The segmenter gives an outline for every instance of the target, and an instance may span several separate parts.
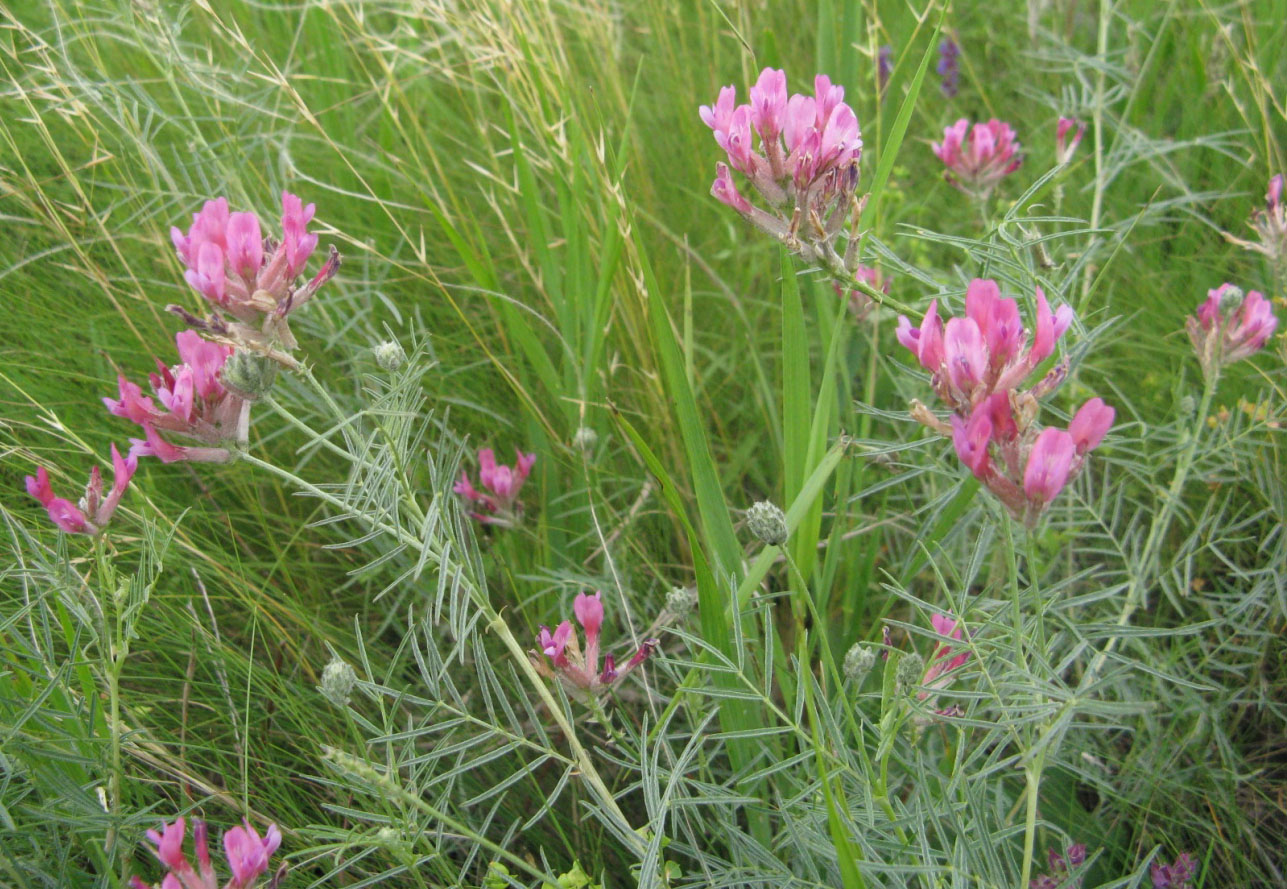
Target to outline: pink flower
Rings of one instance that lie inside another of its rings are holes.
[[[1278,173],[1269,180],[1264,208],[1253,211],[1248,223],[1258,236],[1258,242],[1251,242],[1237,238],[1228,233],[1223,233],[1226,239],[1247,249],[1262,253],[1274,261],[1280,261],[1287,257],[1287,205],[1283,204],[1284,176]]]
[[[162,824],[162,832],[148,830],[147,836],[157,847],[154,851],[157,857],[170,871],[163,879],[160,889],[218,889],[218,881],[210,858],[206,825],[200,819],[194,822],[193,839],[199,870],[193,868],[182,852],[185,830],[184,818],[180,817],[171,825]],[[269,858],[280,847],[281,835],[276,825],[271,823],[262,839],[248,822],[226,831],[223,838],[226,861],[233,876],[222,889],[251,889],[259,877],[267,871]],[[133,877],[130,882],[133,889],[150,889],[141,878]]]
[[[1047,427],[1037,437],[1029,454],[1023,480],[1024,491],[1030,501],[1043,505],[1052,502],[1070,478],[1077,452],[1077,445],[1072,435],[1066,431]]]
[[[929,661],[920,685],[930,688],[942,687],[947,681],[944,675],[961,667],[969,660],[971,653],[968,649],[954,653],[958,649],[945,642],[940,641]],[[963,637],[963,627],[949,614],[936,614],[931,616],[931,623],[936,633],[949,639],[961,641]],[[920,700],[928,697],[929,692],[923,691],[917,694]]]
[[[1223,366],[1247,358],[1263,347],[1276,328],[1277,320],[1268,301],[1257,290],[1244,293],[1232,284],[1226,283],[1214,290],[1209,291],[1207,299],[1199,307],[1196,316],[1188,316],[1186,327],[1205,373],[1210,375]]]
[[[591,594],[579,593],[573,603],[574,616],[584,630],[586,641],[586,649],[583,655],[572,623],[564,620],[552,634],[547,627],[542,626],[538,635],[539,653],[533,650],[529,655],[534,667],[545,676],[552,678],[557,676],[570,690],[585,694],[597,694],[607,689],[641,664],[655,650],[658,643],[655,639],[646,639],[621,671],[616,668],[614,655],[605,655],[603,669],[599,671],[600,636],[604,614],[600,593]]]
[[[1070,307],[1062,306],[1053,314],[1041,289],[1036,290],[1036,313],[1032,346],[1028,348],[1028,331],[1023,327],[1017,304],[1013,299],[1001,298],[997,283],[989,279],[974,279],[966,290],[966,317],[949,319],[945,327],[938,317],[936,301],[932,302],[919,329],[912,328],[907,318],[900,316],[896,334],[899,342],[915,354],[922,366],[931,372],[931,381],[942,400],[962,414],[970,413],[974,406],[995,392],[1014,389],[1052,353],[1057,341],[1071,324],[1073,314]]]
[[[1172,864],[1168,865],[1160,862],[1152,864],[1150,868],[1150,876],[1154,889],[1191,889],[1192,881],[1197,875],[1197,861],[1187,852],[1179,855]]]
[[[112,517],[137,468],[137,460],[133,455],[123,459],[114,443],[110,448],[114,473],[113,486],[107,496],[103,498],[103,482],[98,466],[92,468],[84,496],[79,506],[53,494],[47,471],[44,467],[38,467],[36,476],[27,476],[25,480],[27,492],[44,506],[51,521],[67,533],[95,535],[104,529]]]
[[[204,341],[196,332],[188,330],[176,334],[176,344],[181,363],[170,368],[157,361],[158,373],[150,375],[152,389],[163,410],[149,397],[142,395],[141,388],[122,377],[118,378],[119,400],[102,399],[110,413],[130,420],[143,428],[144,439],[132,439],[131,458],[154,456],[164,461],[226,462],[233,457],[227,446],[240,446],[246,442],[250,402],[225,388],[221,381],[222,367],[233,351],[230,347]],[[198,447],[176,445],[161,436],[161,432],[176,434],[200,442]]]
[[[340,259],[334,249],[318,277],[302,288],[294,284],[316,246],[319,238],[306,230],[316,210],[313,204],[305,205],[296,195],[282,192],[281,242],[265,241],[259,219],[251,212],[230,212],[226,198],[206,202],[185,235],[177,228],[171,229],[171,237],[180,258],[187,267],[185,278],[191,286],[218,308],[231,314],[242,324],[265,324],[260,333],[271,333],[291,347],[293,343],[281,328],[283,316],[309,299],[335,272]],[[265,255],[265,244],[271,249],[271,255]]]
[[[1087,401],[1074,416],[1068,430],[1073,439],[1078,455],[1083,455],[1098,446],[1111,427],[1115,417],[1114,409],[1106,405],[1101,398],[1096,397]]]
[[[943,142],[931,144],[933,151],[946,168],[945,177],[947,181],[968,194],[980,199],[986,199],[1001,179],[1018,169],[1023,160],[1019,143],[1012,128],[1007,124],[996,119],[970,126],[968,119],[963,118],[944,130]]]
[[[282,839],[276,824],[271,824],[262,839],[248,821],[243,821],[244,827],[238,826],[227,830],[222,838],[226,856],[233,877],[230,885],[236,889],[247,889],[268,869],[268,860],[280,845]]]
[[[536,459],[535,453],[524,454],[516,449],[516,462],[514,468],[496,463],[494,452],[489,447],[478,450],[479,476],[480,484],[491,493],[483,493],[474,488],[466,471],[462,470],[461,477],[452,490],[469,502],[478,503],[484,511],[470,513],[475,519],[485,524],[512,526],[520,522],[523,506],[518,497]]]
[[[1060,117],[1056,127],[1056,164],[1065,165],[1070,161],[1084,135],[1086,127],[1085,123],[1072,118]],[[1076,126],[1076,131],[1069,141],[1068,133]]]
[[[993,474],[989,451],[993,430],[993,426],[987,410],[979,409],[967,421],[954,414],[951,418],[953,443],[958,456],[977,478],[984,481]],[[1006,397],[999,393],[997,397]]]
[[[698,109],[703,122],[712,129],[716,143],[727,153],[727,166],[719,164],[711,194],[755,225],[809,260],[822,259],[852,272],[854,257],[841,258],[834,246],[844,224],[854,212],[862,138],[856,115],[843,100],[844,90],[822,74],[814,79],[814,95],[788,93],[786,76],[783,70],[764,68],[751,90],[749,104],[737,105],[735,87],[723,87],[715,104]],[[729,168],[743,174],[770,209],[758,207],[734,185]]]

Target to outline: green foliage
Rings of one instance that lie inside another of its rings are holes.
[[[1199,886],[1278,884],[1287,825],[1283,796],[1287,518],[1282,340],[1205,391],[1182,332],[1185,314],[1225,279],[1283,300],[1282,270],[1229,243],[1287,159],[1283,0],[1235,4],[1030,2],[1030,19],[980,3],[498,2],[407,4],[398,0],[198,4],[50,0],[0,9],[0,297],[4,565],[0,566],[0,884],[120,887],[128,875],[158,878],[142,832],[177,813],[282,826],[288,886],[681,887],[712,886],[1017,886],[1041,869],[1045,849],[1087,843],[1086,885],[1147,885],[1147,863],[1189,850],[1203,864]],[[293,320],[305,371],[281,374],[256,408],[249,453],[226,467],[144,463],[107,538],[59,536],[21,487],[38,464],[65,496],[134,429],[100,409],[119,372],[136,380],[173,353],[173,302],[198,311],[167,232],[215,194],[270,218],[282,187],[317,203],[320,238],[345,254],[340,276]],[[897,307],[959,314],[967,280],[992,276],[1029,311],[1036,286],[1079,312],[1065,345],[1071,374],[1042,410],[1055,423],[1096,393],[1119,411],[1111,438],[1032,535],[1012,525],[940,438],[910,420],[907,404],[930,390],[892,335]],[[784,66],[795,90],[820,70],[841,83],[864,128],[862,260],[893,279],[887,305],[858,320],[821,271],[805,267],[705,194],[719,153],[695,111],[728,82],[744,91],[764,64]],[[584,589],[603,591],[605,646],[620,667],[646,638],[660,638],[660,653],[604,696],[590,696],[538,673],[537,629],[563,621]],[[982,212],[947,184],[926,144],[959,116],[1010,120],[1024,143],[1026,162]],[[538,453],[518,529],[475,525],[450,489],[478,446]],[[919,687],[940,643],[928,619],[947,611],[965,620],[970,660],[944,686]],[[963,46],[961,95],[942,98],[931,66],[943,31]],[[764,547],[741,523],[757,500],[782,504],[790,538]],[[1053,170],[1053,123],[1063,113],[1092,124],[1070,166]],[[839,659],[858,641],[889,655],[847,680]],[[346,701],[318,690],[333,658],[353,665]],[[875,53],[889,43],[896,65],[883,100],[876,93]],[[674,587],[696,588],[695,615],[665,607]]]

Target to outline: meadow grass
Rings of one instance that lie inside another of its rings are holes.
[[[605,886],[1019,886],[1045,869],[1045,849],[1087,844],[1084,886],[1150,886],[1149,864],[1194,854],[1202,887],[1281,885],[1287,535],[1282,340],[1205,387],[1183,320],[1222,281],[1285,297],[1273,264],[1230,243],[1287,159],[1287,2],[1031,1],[1026,5],[844,2],[330,2],[186,4],[47,0],[0,9],[0,259],[5,567],[0,595],[0,882],[15,886],[116,886],[158,874],[142,833],[178,813],[282,827],[287,886],[578,886],[574,865]],[[183,326],[166,304],[200,310],[167,233],[215,195],[269,219],[283,187],[318,205],[315,229],[345,256],[340,274],[294,321],[307,373],[284,374],[257,412],[246,459],[218,467],[144,460],[106,543],[56,533],[22,483],[41,464],[64,493],[133,428],[101,409],[118,372],[139,380]],[[949,443],[910,420],[907,404],[931,390],[894,335],[896,307],[953,306],[977,276],[1028,302],[1035,285],[1078,314],[1064,345],[1072,370],[1044,410],[1055,423],[1098,394],[1118,411],[1112,435],[1032,533],[1010,519],[963,468]],[[855,320],[824,273],[802,263],[707,194],[719,152],[696,110],[731,82],[743,93],[764,66],[784,67],[795,90],[823,71],[842,84],[863,128],[864,259],[891,277],[890,306]],[[610,695],[590,702],[535,674],[523,654],[583,590],[602,590],[608,641],[620,661],[653,635],[661,651]],[[997,117],[1016,127],[1028,158],[983,212],[947,183],[929,145],[956,119]],[[476,526],[450,488],[478,446],[537,453],[520,528]],[[895,682],[898,663],[935,650],[931,614],[962,617],[972,658],[938,697],[960,713],[940,718]],[[754,540],[743,512],[759,499],[782,505],[792,536],[781,549]],[[1049,176],[1060,114],[1091,123],[1071,165]],[[960,94],[942,96],[933,61],[946,33],[962,46]],[[352,664],[360,681],[343,707],[317,691],[333,655]],[[843,658],[856,642],[879,646],[886,627],[892,645],[864,678],[846,677]],[[409,355],[396,371],[379,366],[370,347],[393,338]],[[881,97],[875,59],[891,45],[893,76]]]

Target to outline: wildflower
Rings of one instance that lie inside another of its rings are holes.
[[[675,615],[680,616],[688,614],[698,607],[699,598],[697,588],[681,586],[673,588],[666,596],[666,609]]]
[[[1269,180],[1264,209],[1254,210],[1247,224],[1260,236],[1258,242],[1251,242],[1237,238],[1228,233],[1223,233],[1227,240],[1244,248],[1261,253],[1275,261],[1287,260],[1287,205],[1283,204],[1284,176],[1278,173]]]
[[[193,828],[193,845],[198,861],[195,869],[181,851],[186,831],[185,819],[180,816],[171,824],[163,824],[161,832],[149,830],[146,837],[156,846],[154,853],[170,872],[161,883],[161,889],[218,889],[219,885],[209,853],[206,824],[196,819]],[[226,861],[233,876],[224,884],[223,889],[251,889],[268,868],[268,860],[281,844],[281,834],[275,824],[270,825],[263,838],[247,821],[226,831],[223,837]],[[152,889],[138,877],[132,877],[130,883],[133,889]],[[284,871],[284,866],[268,885],[274,887]]]
[[[746,511],[746,526],[756,538],[767,545],[780,546],[787,541],[789,534],[785,513],[776,505],[767,501],[758,501]]]
[[[1180,854],[1171,865],[1157,863],[1151,864],[1150,875],[1154,889],[1191,889],[1192,881],[1197,873],[1197,862],[1188,852]]]
[[[941,79],[940,89],[945,98],[952,98],[956,96],[959,88],[959,63],[960,47],[952,37],[947,37],[939,44],[939,60],[936,66],[936,71]]]
[[[897,338],[931,374],[931,383],[942,400],[957,411],[967,412],[995,392],[1014,389],[1054,351],[1055,344],[1071,324],[1074,312],[1066,305],[1052,312],[1041,288],[1036,289],[1037,306],[1031,347],[1015,300],[1001,297],[996,281],[976,278],[967,286],[965,318],[951,318],[945,326],[937,314],[937,301],[932,301],[918,329],[904,316],[899,316]],[[1057,369],[1035,388],[1040,395],[1049,391],[1062,379],[1063,371]]]
[[[492,448],[483,448],[478,451],[479,477],[481,485],[490,493],[480,492],[474,488],[466,471],[462,469],[460,481],[453,486],[453,491],[468,501],[479,504],[481,510],[469,514],[481,523],[513,527],[521,521],[523,506],[518,497],[536,459],[535,453],[525,454],[516,449],[516,462],[513,468],[497,464]]]
[[[143,427],[144,439],[132,439],[131,457],[154,456],[166,463],[181,461],[206,462],[226,462],[232,459],[232,448],[242,448],[247,441],[250,401],[224,387],[221,377],[225,364],[233,351],[231,347],[203,340],[196,332],[188,330],[176,334],[176,344],[181,363],[168,368],[158,360],[158,373],[150,375],[150,383],[160,407],[136,385],[122,376],[118,378],[119,400],[102,399],[110,413],[133,421]],[[162,437],[163,432],[195,440],[203,446],[179,446]]]
[[[1073,118],[1060,117],[1056,127],[1056,163],[1061,166],[1068,164],[1085,134],[1086,124]],[[1076,126],[1076,131],[1069,141],[1068,133]]]
[[[113,485],[107,496],[103,497],[103,482],[99,467],[93,466],[84,494],[79,504],[54,496],[47,471],[44,467],[38,467],[35,476],[25,477],[26,489],[46,510],[51,521],[65,532],[93,536],[101,532],[111,519],[137,468],[137,459],[132,455],[123,459],[114,443],[110,448],[114,474]]]
[[[712,129],[716,143],[726,152],[728,164],[717,163],[711,195],[809,261],[821,261],[838,274],[847,274],[854,264],[852,254],[842,258],[835,246],[847,218],[855,220],[862,210],[856,196],[862,140],[856,114],[843,100],[844,90],[822,74],[814,79],[814,95],[788,94],[784,71],[765,68],[750,91],[750,104],[737,105],[735,86],[723,87],[714,105],[699,108],[701,120]],[[730,171],[742,174],[770,209],[759,208],[739,190]],[[856,251],[857,241],[851,237],[850,246]]]
[[[954,654],[955,648],[946,642],[940,642],[931,657],[920,684],[928,688],[942,687],[947,681],[944,674],[954,671],[968,661],[971,653],[967,650]],[[931,624],[938,635],[961,642],[963,635],[962,626],[949,614],[936,614],[931,617]],[[922,699],[928,696],[928,692],[923,691],[917,696]]]
[[[879,269],[859,264],[853,271],[853,277],[856,282],[867,285],[871,289],[888,295],[890,288],[890,282]],[[848,293],[849,309],[857,320],[861,321],[867,318],[876,303],[868,292],[858,289],[850,289]],[[837,295],[843,295],[846,289],[837,284],[833,285]]]
[[[1263,347],[1276,328],[1277,320],[1268,301],[1257,291],[1244,292],[1232,284],[1226,283],[1208,293],[1208,297],[1199,307],[1196,316],[1187,317],[1186,327],[1204,372],[1209,378],[1222,367],[1248,357]]]
[[[998,392],[979,405],[968,418],[955,415],[951,416],[951,429],[954,447],[960,459],[1014,517],[1032,526],[1063,488],[1081,471],[1087,454],[1101,443],[1115,417],[1115,411],[1098,398],[1091,399],[1077,411],[1067,431],[1054,428],[1039,429],[1032,419],[1015,410],[1015,401],[1022,403],[1022,396],[1012,400],[1010,393]]]
[[[1086,848],[1084,844],[1075,844],[1068,847],[1062,856],[1056,849],[1048,849],[1048,873],[1038,876],[1029,882],[1030,889],[1078,889],[1081,885],[1081,877],[1072,875],[1084,862],[1086,857]]]
[[[879,93],[882,97],[889,82],[893,67],[892,54],[893,50],[891,45],[883,45],[878,49],[877,64],[877,81]]]
[[[945,180],[978,200],[986,200],[999,181],[1020,167],[1023,159],[1014,131],[1009,125],[996,119],[970,126],[968,119],[962,118],[944,130],[943,142],[931,144],[934,153],[946,167]]]
[[[647,639],[625,665],[618,671],[613,654],[604,655],[603,670],[599,670],[600,636],[604,613],[600,593],[592,595],[580,593],[574,601],[574,616],[584,630],[586,643],[585,653],[581,651],[573,624],[565,619],[552,633],[547,626],[541,626],[538,638],[539,651],[531,651],[529,655],[534,667],[549,679],[556,676],[569,688],[579,692],[597,694],[613,686],[647,659],[656,649],[659,640]]]
[[[178,227],[171,228],[171,238],[180,259],[186,264],[185,280],[214,306],[216,313],[204,321],[175,306],[169,307],[192,325],[230,344],[251,348],[292,367],[294,363],[288,353],[296,344],[286,320],[287,314],[307,302],[337,272],[341,257],[333,247],[319,272],[303,287],[295,284],[318,243],[318,235],[306,230],[316,211],[313,204],[304,205],[298,196],[282,191],[281,240],[264,237],[259,219],[250,212],[230,212],[226,197],[207,201],[194,217],[186,236]]]
[[[348,705],[351,694],[357,682],[357,676],[354,668],[340,657],[334,656],[324,669],[321,676],[321,681],[318,689],[325,698],[337,707],[344,707]]]

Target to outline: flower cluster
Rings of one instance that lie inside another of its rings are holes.
[[[193,829],[193,845],[197,860],[195,869],[182,851],[186,831],[185,818],[179,817],[171,824],[163,824],[161,832],[149,830],[146,837],[155,845],[154,854],[170,871],[161,883],[161,889],[220,889],[208,849],[206,824],[195,819]],[[269,859],[281,844],[282,837],[276,825],[271,824],[262,838],[247,820],[243,826],[234,826],[223,834],[224,855],[232,877],[223,885],[223,889],[251,889],[268,868]],[[133,889],[152,889],[136,876],[129,881]],[[269,889],[276,886],[285,870],[284,865],[268,884]]]
[[[1187,331],[1206,376],[1211,377],[1219,372],[1220,368],[1248,357],[1263,347],[1276,328],[1277,320],[1267,299],[1257,291],[1244,292],[1230,283],[1226,283],[1208,293],[1208,297],[1198,308],[1196,316],[1188,316],[1186,323]]]
[[[317,235],[306,230],[316,211],[313,204],[304,205],[298,196],[282,191],[281,239],[264,238],[259,219],[250,212],[230,212],[226,197],[208,201],[196,215],[186,235],[177,227],[171,229],[171,238],[180,259],[186,264],[185,280],[214,306],[216,314],[202,322],[177,307],[171,307],[193,325],[228,344],[247,348],[294,367],[289,351],[297,345],[287,323],[287,314],[307,302],[338,270],[340,256],[333,246],[321,270],[303,287],[295,286],[319,240]]]
[[[737,105],[735,86],[723,87],[714,106],[700,106],[700,118],[712,129],[716,142],[727,154],[728,164],[718,163],[711,194],[809,261],[819,261],[839,275],[854,267],[857,239],[851,237],[844,258],[837,252],[836,242],[847,220],[852,219],[855,226],[862,209],[856,195],[863,138],[853,109],[843,101],[844,89],[822,74],[814,79],[814,95],[788,94],[785,72],[765,67],[751,91],[749,104]],[[754,206],[736,187],[729,168],[743,174],[771,209]]]
[[[222,380],[223,370],[233,352],[231,347],[207,341],[189,329],[178,333],[175,338],[180,363],[169,368],[157,359],[158,372],[150,375],[149,379],[155,398],[143,395],[141,387],[122,376],[118,377],[119,399],[102,398],[110,414],[130,420],[142,427],[144,438],[132,440],[131,456],[153,456],[166,463],[181,461],[204,462],[226,462],[233,458],[230,447],[244,446],[248,432],[250,401],[229,389]],[[177,445],[162,436],[162,432],[198,442],[197,446]]]
[[[942,422],[918,401],[913,401],[912,416],[935,431],[951,436],[959,458],[1016,518],[1032,525],[1062,489],[1081,469],[1087,453],[1100,444],[1114,420],[1114,410],[1097,397],[1089,400],[1078,410],[1068,430],[1039,427],[1035,421],[1039,408],[1037,399],[1057,387],[1067,373],[1067,365],[1061,362],[1026,392],[1019,389],[1029,375],[1054,352],[1054,346],[1072,322],[1072,310],[1065,305],[1053,312],[1039,287],[1036,293],[1036,317],[1030,343],[1015,300],[1002,298],[994,280],[974,279],[966,291],[966,316],[942,322],[937,313],[937,302],[932,302],[919,328],[913,328],[907,318],[900,315],[897,336],[931,374],[931,383],[941,400],[953,410],[949,423]]]
[[[486,448],[478,450],[479,477],[480,483],[489,493],[481,492],[474,488],[467,471],[462,470],[460,479],[452,489],[467,501],[478,504],[482,511],[474,511],[469,514],[481,523],[513,527],[521,521],[523,506],[518,497],[536,459],[535,453],[524,454],[516,449],[516,466],[497,465],[493,449]]]
[[[1078,889],[1082,882],[1080,876],[1071,876],[1086,860],[1086,846],[1080,843],[1069,846],[1062,855],[1054,849],[1048,849],[1048,873],[1037,876],[1029,882],[1030,889]]]
[[[26,489],[46,510],[51,521],[65,532],[93,536],[101,532],[113,515],[137,468],[137,458],[132,454],[123,459],[114,443],[110,449],[114,473],[113,485],[107,496],[103,497],[103,480],[98,466],[93,466],[83,497],[78,505],[54,495],[47,470],[38,466],[36,475],[25,477]]]
[[[944,97],[952,98],[957,95],[959,87],[959,67],[960,45],[951,37],[945,37],[939,45],[939,59],[936,66],[936,71],[941,80],[940,89]]]
[[[539,651],[530,651],[530,658],[535,668],[547,678],[558,677],[569,689],[582,693],[598,694],[614,685],[641,664],[656,650],[658,639],[646,639],[622,669],[617,668],[613,654],[604,655],[603,670],[599,670],[600,636],[604,613],[600,592],[592,595],[581,593],[575,598],[573,608],[575,618],[584,630],[586,646],[584,652],[580,649],[576,633],[570,621],[564,619],[552,633],[547,626],[541,626],[538,638]]]
[[[1284,176],[1278,173],[1269,180],[1264,209],[1259,209],[1253,212],[1248,224],[1257,234],[1259,238],[1258,243],[1244,240],[1225,233],[1226,239],[1240,246],[1263,254],[1277,262],[1287,261],[1287,206],[1283,202]]]
[[[250,212],[230,212],[226,197],[206,202],[185,234],[176,227],[171,233],[174,246],[187,268],[185,279],[215,307],[216,312],[204,321],[175,306],[169,307],[195,328],[175,335],[179,364],[169,366],[157,359],[157,372],[150,375],[151,396],[124,376],[118,376],[118,397],[102,399],[109,412],[140,425],[143,438],[132,439],[128,458],[122,459],[113,445],[112,453],[116,476],[112,491],[104,498],[100,473],[95,467],[79,507],[53,495],[45,468],[27,479],[27,491],[45,507],[52,521],[68,533],[98,534],[110,519],[136,469],[138,457],[156,457],[162,461],[227,462],[247,444],[251,403],[270,388],[278,364],[298,366],[288,352],[296,346],[285,317],[308,300],[336,273],[340,257],[333,247],[324,266],[310,282],[300,288],[295,285],[319,239],[306,230],[316,208],[283,191],[282,239],[264,238],[258,218]]]
[[[999,181],[1020,167],[1023,160],[1020,143],[1009,125],[996,119],[972,125],[963,118],[944,130],[943,142],[932,144],[933,152],[946,167],[945,180],[978,200],[986,200]]]
[[[1069,163],[1084,135],[1086,124],[1073,118],[1060,117],[1056,126],[1056,163],[1061,166]],[[1070,139],[1069,134],[1075,126],[1076,130]]]
[[[1151,879],[1154,889],[1191,889],[1193,880],[1197,874],[1197,861],[1187,852],[1179,855],[1172,864],[1156,863],[1152,864],[1150,870]]]

